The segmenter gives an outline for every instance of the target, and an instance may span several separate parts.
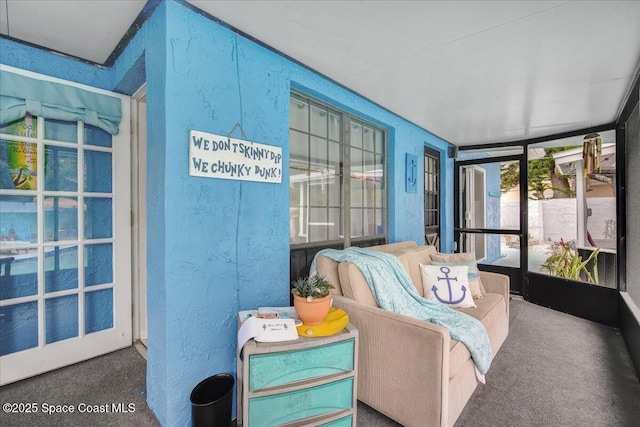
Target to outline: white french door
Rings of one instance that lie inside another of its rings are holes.
[[[486,170],[478,166],[467,166],[462,168],[464,172],[461,176],[461,179],[465,180],[463,187],[464,225],[465,228],[485,228],[486,222],[485,214],[486,210]],[[466,233],[464,245],[466,251],[475,251],[477,260],[483,260],[486,256],[486,239],[484,234],[477,235],[472,233]]]
[[[122,99],[122,118],[118,134],[113,136],[99,128],[79,121],[71,122],[29,116],[0,128],[0,375],[0,385],[9,383],[110,352],[131,345],[132,328],[131,319],[130,138],[130,97],[27,72],[20,72],[30,77],[76,87]]]

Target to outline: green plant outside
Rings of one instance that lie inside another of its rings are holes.
[[[561,239],[559,243],[552,243],[551,248],[551,254],[541,266],[556,277],[574,280],[582,280],[581,273],[583,273],[585,278],[588,283],[598,284],[599,280],[597,262],[597,258],[600,248],[595,249],[585,261],[570,243],[565,242]],[[592,260],[594,265],[591,272],[587,267]]]

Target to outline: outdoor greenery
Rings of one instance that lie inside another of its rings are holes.
[[[292,292],[295,295],[308,299],[321,298],[329,295],[330,289],[334,289],[334,285],[322,276],[316,275],[315,276],[299,278],[292,283],[293,287]]]
[[[530,160],[528,168],[528,183],[531,194],[530,198],[537,200],[544,199],[544,191],[550,189],[554,191],[554,198],[573,197],[575,192],[570,188],[568,176],[564,175],[558,174],[552,154],[570,149],[575,147],[555,147],[553,148],[544,148],[545,156],[538,159]],[[519,170],[518,163],[512,163],[508,164],[503,164],[501,168],[501,191],[504,193],[519,185]]]
[[[557,277],[575,280],[585,280],[589,283],[599,284],[597,262],[597,258],[600,248],[596,248],[586,260],[583,260],[576,248],[574,242],[564,242],[562,239],[558,242],[550,242],[550,255],[542,266],[545,269],[551,274]],[[589,266],[592,261],[592,271],[589,270]]]

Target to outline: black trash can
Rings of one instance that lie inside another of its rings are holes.
[[[190,397],[192,408],[192,427],[229,427],[231,422],[232,404],[232,393],[235,380],[233,376],[229,374],[224,373],[212,376],[200,382],[193,390]]]

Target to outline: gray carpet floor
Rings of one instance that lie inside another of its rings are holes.
[[[154,427],[160,425],[146,403],[146,361],[133,346],[115,352],[18,382],[0,387],[0,404],[36,402],[40,410],[36,413],[6,413],[0,410],[0,427],[51,426],[87,427],[118,426]],[[104,405],[121,404],[130,412],[102,412],[95,413],[79,412],[85,407],[78,407],[81,403],[100,410]],[[44,405],[74,405],[74,413],[55,413],[48,415],[42,412]]]
[[[486,385],[479,385],[456,423],[456,427],[513,426],[640,426],[640,385],[620,333],[615,329],[515,299],[511,303],[510,335],[496,356],[486,377]],[[62,415],[0,413],[0,426],[159,426],[158,422],[146,404],[145,378],[146,362],[133,346],[110,354],[0,388],[0,402],[35,402],[62,405],[84,403],[94,405],[117,403],[133,404],[136,411],[125,413],[77,413]],[[358,426],[369,427],[399,426],[393,421],[358,401]]]

